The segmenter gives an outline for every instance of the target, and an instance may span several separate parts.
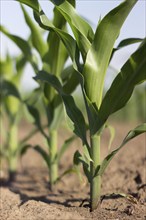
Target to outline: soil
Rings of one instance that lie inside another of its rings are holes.
[[[146,220],[146,178],[145,174],[146,156],[145,135],[142,135],[129,142],[111,162],[103,177],[102,186],[102,200],[97,210],[90,212],[89,205],[89,186],[84,176],[83,175],[82,182],[75,173],[67,174],[55,187],[53,191],[49,191],[48,175],[48,171],[40,156],[36,152],[31,149],[25,154],[19,166],[15,181],[9,183],[6,178],[6,170],[1,171],[1,178],[0,199],[1,203],[0,210],[0,219],[4,220],[80,220],[84,219],[101,220]],[[77,139],[63,156],[60,166],[60,173],[72,166],[72,155],[75,150],[81,146],[80,140]],[[113,148],[119,145],[126,134],[133,125],[118,124],[114,124],[116,131],[116,137],[113,143]],[[102,143],[102,158],[107,154],[107,145],[109,138],[109,134],[106,130]],[[62,129],[59,134],[59,144],[60,146],[68,131]],[[41,143],[41,136],[38,134],[31,140],[32,144]],[[24,133],[28,131],[27,126],[23,126],[20,132],[21,137]],[[127,197],[122,197],[121,193],[127,194]]]

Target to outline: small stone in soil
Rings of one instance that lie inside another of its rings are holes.
[[[133,215],[135,208],[134,206],[127,206],[124,211],[127,215]]]

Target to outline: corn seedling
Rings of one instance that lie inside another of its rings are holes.
[[[146,39],[127,39],[121,42],[115,50],[114,46],[115,42],[126,19],[132,9],[138,0],[125,0],[118,6],[111,11],[102,19],[98,22],[95,34],[90,25],[78,15],[74,7],[69,3],[74,3],[74,1],[58,0],[51,0],[55,7],[55,11],[68,23],[72,30],[74,37],[71,36],[62,26],[58,26],[55,21],[50,21],[41,8],[38,1],[28,0],[20,0],[18,1],[25,4],[33,9],[35,19],[38,23],[40,27],[48,31],[62,43],[67,51],[72,61],[73,72],[72,77],[80,84],[86,108],[88,122],[87,120],[88,126],[86,126],[85,118],[81,111],[76,104],[73,96],[68,92],[68,88],[72,88],[73,81],[67,79],[67,89],[62,79],[60,74],[59,74],[50,67],[53,62],[49,63],[49,59],[45,62],[47,69],[43,65],[42,71],[36,70],[37,74],[35,78],[44,88],[45,97],[49,103],[54,95],[62,98],[68,117],[70,120],[70,125],[74,133],[81,138],[83,145],[83,151],[82,155],[78,150],[74,156],[74,161],[75,165],[82,164],[84,172],[90,184],[90,199],[91,211],[97,208],[100,201],[102,176],[112,159],[127,142],[146,131],[146,125],[145,123],[138,126],[127,134],[120,146],[110,153],[101,161],[100,156],[100,147],[101,135],[110,116],[124,107],[130,98],[136,85],[141,83],[146,80],[145,72],[146,62],[146,54],[145,50],[146,44]],[[111,85],[103,96],[104,83],[107,70],[111,59],[115,52],[122,47],[137,42],[141,42],[141,43],[137,50],[134,52],[123,66]],[[49,139],[49,143],[52,143],[54,149],[55,149],[56,139],[53,129],[53,137]],[[52,51],[50,60],[56,56]],[[90,140],[87,139],[87,131],[89,131]],[[28,57],[31,63],[33,58]],[[80,56],[83,63],[80,64]],[[57,49],[57,55],[59,55],[59,51]],[[48,48],[52,48],[50,44]]]
[[[62,101],[60,97],[54,88],[46,83],[40,83],[38,88],[32,93],[31,97],[24,101],[29,112],[33,118],[34,123],[37,128],[41,133],[45,139],[48,147],[47,151],[38,145],[34,146],[35,150],[40,153],[46,163],[49,170],[50,185],[51,189],[56,182],[60,178],[58,174],[58,165],[61,158],[63,154],[74,139],[74,135],[66,140],[59,150],[58,147],[58,127],[59,127],[63,117],[63,108]],[[42,35],[42,30],[35,23],[30,17],[24,7],[21,5],[22,10],[24,15],[25,21],[29,28],[31,33],[29,38],[29,42],[17,36],[10,34],[2,25],[1,28],[2,33],[8,37],[19,47],[26,59],[32,66],[36,75],[39,71],[39,65],[41,65],[44,71],[51,72],[53,76],[59,77],[63,84],[65,90],[68,94],[72,93],[78,84],[78,82],[74,74],[75,71],[72,65],[71,65],[66,68],[64,68],[66,62],[68,58],[68,53],[62,42],[58,36],[55,32],[50,31],[47,38],[47,41],[45,41]],[[66,21],[58,9],[54,8],[54,17],[52,23],[56,26],[62,30],[67,30],[66,25]],[[42,118],[38,104],[44,109],[44,113],[46,117],[48,129],[48,133],[43,129],[42,120],[44,116]],[[40,60],[40,64],[37,63],[32,52],[35,49],[37,52]],[[70,87],[70,81],[74,83]],[[64,174],[68,172],[65,170]],[[32,1],[28,2],[31,4]],[[28,145],[26,148],[28,149]]]
[[[24,56],[19,56],[15,58],[10,57],[7,53],[7,56],[5,60],[0,60],[1,70],[0,76],[1,82],[0,80],[1,86],[1,102],[0,117],[2,126],[1,129],[1,135],[2,141],[0,151],[1,164],[3,160],[7,161],[8,168],[9,180],[14,180],[17,168],[17,166],[18,160],[24,150],[25,147],[26,149],[25,142],[37,131],[34,131],[30,134],[25,136],[23,140],[19,140],[18,136],[18,132],[20,127],[20,123],[22,120],[24,109],[24,107],[20,93],[20,82],[26,62],[26,60]]]
[[[145,74],[146,60],[146,54],[145,50],[146,44],[146,39],[131,39],[125,40],[114,50],[114,44],[119,35],[120,31],[124,22],[137,1],[138,0],[127,0],[122,3],[111,11],[102,19],[98,23],[95,33],[93,31],[90,25],[78,15],[76,11],[69,1],[50,0],[55,6],[70,26],[74,35],[74,38],[64,30],[58,27],[49,20],[41,8],[38,1],[21,0],[20,2],[25,3],[33,9],[36,20],[42,28],[51,31],[57,35],[63,43],[67,50],[72,60],[73,66],[75,70],[74,74],[80,83],[88,117],[88,125],[90,140],[87,140],[87,128],[84,117],[80,109],[76,105],[74,98],[69,94],[66,93],[60,79],[57,75],[52,75],[51,71],[39,71],[35,79],[39,81],[48,83],[54,87],[63,100],[67,114],[71,121],[71,127],[76,135],[81,138],[83,145],[83,155],[78,150],[74,156],[74,163],[77,164],[81,163],[90,185],[91,212],[92,211],[97,208],[101,194],[101,182],[103,173],[114,156],[130,140],[146,131],[146,124],[142,124],[130,131],[124,139],[121,145],[113,151],[108,154],[102,162],[100,159],[100,144],[101,134],[103,131],[109,117],[114,113],[124,107],[130,98],[136,85],[142,83],[146,78]],[[138,41],[142,41],[138,49],[134,52],[123,66],[115,78],[112,84],[104,96],[103,95],[104,82],[107,69],[114,52],[121,47],[122,47]],[[83,62],[80,66],[79,57],[82,57]]]

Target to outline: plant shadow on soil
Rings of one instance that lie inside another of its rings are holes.
[[[1,184],[2,187],[8,187],[10,190],[12,192],[19,195],[20,199],[20,203],[19,206],[21,206],[30,200],[39,201],[43,202],[47,204],[56,204],[61,205],[67,207],[75,207],[73,204],[77,202],[82,204],[82,202],[83,198],[74,198],[66,199],[63,201],[61,201],[57,200],[57,198],[66,196],[66,194],[70,195],[71,198],[73,193],[75,192],[73,190],[69,191],[68,189],[66,193],[58,188],[58,186],[54,188],[56,190],[51,191],[49,182],[42,177],[40,182],[40,180],[39,179],[37,183],[35,179],[34,178],[34,173],[33,175],[31,174],[35,172],[33,168],[31,172],[26,170],[21,173],[17,173],[16,176],[16,180],[12,181],[14,182],[7,181],[3,181]],[[37,168],[37,175],[42,176],[47,174],[47,172],[40,170],[40,172],[39,173]],[[23,177],[22,179],[20,178]],[[41,193],[44,192],[43,194]],[[39,193],[39,197],[38,195]]]
[[[89,207],[89,186],[85,182],[81,184],[78,177],[74,174],[68,174],[59,182],[57,184],[53,191],[49,190],[48,171],[42,162],[41,158],[35,153],[31,151],[26,154],[23,159],[22,165],[16,175],[16,179],[12,182],[7,181],[3,179],[1,181],[1,195],[4,195],[1,199],[2,205],[2,220],[7,219],[5,216],[10,216],[8,219],[13,220],[12,216],[9,215],[12,206],[22,216],[23,209],[25,218],[20,218],[19,214],[17,218],[25,220],[32,219],[36,220],[39,219],[50,219],[48,220],[69,219],[76,220],[85,219],[106,220],[113,219],[124,220],[122,219],[130,220],[145,219],[146,205],[146,195],[145,172],[145,167],[146,159],[145,154],[144,137],[136,140],[120,152],[119,156],[115,157],[108,170],[103,177],[102,192],[102,196],[101,203],[98,209],[91,213]],[[74,150],[71,148],[69,152],[66,153],[60,166],[62,172],[69,166],[71,165],[71,156]],[[132,197],[128,199],[123,197],[119,194],[112,194],[118,192],[128,194]],[[16,203],[6,198],[11,192]],[[32,217],[26,218],[25,214],[31,211]],[[37,213],[34,209],[34,203],[37,208]],[[39,210],[43,215],[39,218]],[[4,209],[7,210],[7,215],[4,214]],[[7,208],[8,201],[10,204],[10,208]],[[122,127],[121,135],[123,138],[123,129]],[[49,211],[54,209],[56,211]],[[118,138],[116,142],[119,142]],[[43,208],[44,212],[41,212]]]

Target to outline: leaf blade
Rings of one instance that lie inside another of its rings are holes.
[[[51,0],[52,3],[56,5],[56,6],[60,12],[68,22],[72,30],[77,41],[77,43],[80,49],[83,56],[83,58],[84,60],[89,49],[94,36],[94,34],[92,29],[90,25],[77,14],[75,8],[71,5],[69,1],[61,1],[58,3],[59,2],[55,0]]]
[[[106,121],[109,116],[113,113],[124,107],[126,103],[127,103],[131,96],[135,86],[140,83],[141,83],[145,80],[146,80],[145,70],[146,64],[146,54],[145,50],[146,44],[146,39],[145,39],[140,46],[136,52],[134,52],[128,60],[123,66],[120,72],[114,80],[111,86],[107,92],[103,100],[101,107],[99,111],[100,116],[102,119],[102,121]]]
[[[84,117],[82,113],[76,105],[76,104],[72,96],[64,93],[63,88],[60,82],[57,77],[44,71],[40,71],[35,78],[36,80],[40,80],[44,82],[48,83],[56,89],[62,98],[63,101],[66,109],[66,111],[69,117],[72,121],[74,125],[74,130],[75,134],[77,134],[83,141],[87,146],[88,144],[87,145],[86,132],[86,126]]]
[[[85,90],[88,97],[91,102],[96,104],[98,108],[100,107],[102,99],[102,95],[105,75],[109,62],[113,48],[115,42],[119,34],[121,28],[125,20],[132,8],[138,0],[131,0],[133,1],[126,0],[124,2],[107,14],[99,24],[97,28],[93,42],[91,47],[87,55],[85,65],[83,70],[83,74],[85,81]]]
[[[42,35],[39,28],[35,24],[32,20],[23,6],[22,4],[21,7],[21,8],[26,22],[31,32],[31,37],[33,45],[39,53],[41,56],[42,58],[46,52],[47,48],[47,46],[44,41],[42,37]]]

